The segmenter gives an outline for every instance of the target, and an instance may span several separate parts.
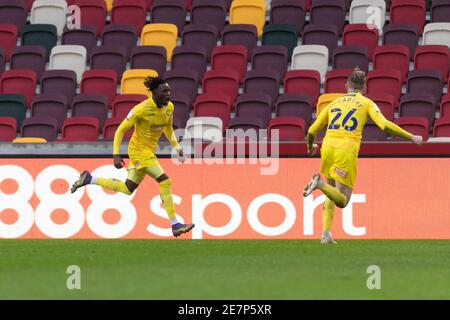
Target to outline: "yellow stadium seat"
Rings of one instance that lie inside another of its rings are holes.
[[[22,138],[17,138],[12,141],[14,143],[47,143],[47,140],[43,138],[27,137],[20,137]]]
[[[142,94],[146,95],[150,97],[150,94],[147,88],[145,87],[144,82],[145,78],[149,76],[154,77],[158,76],[158,74],[155,70],[149,69],[132,69],[124,71],[123,76],[122,75],[120,94]]]
[[[316,108],[317,114],[318,116],[322,110],[330,103],[335,99],[345,95],[345,93],[329,93],[327,94],[323,94],[319,96],[317,104],[317,110]]]
[[[230,12],[230,24],[254,24],[257,28],[259,38],[262,35],[264,26],[266,21],[266,5],[265,0],[234,0],[231,5]]]
[[[152,45],[157,46],[163,46],[166,50],[167,57],[167,61],[171,61],[172,53],[177,44],[178,29],[175,24],[163,23],[152,23],[144,26],[141,35],[141,45],[144,46]]]
[[[113,0],[105,0],[105,1],[107,12],[111,12],[113,4]]]

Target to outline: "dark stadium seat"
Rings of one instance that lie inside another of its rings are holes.
[[[302,34],[305,23],[305,17],[306,13],[305,6],[305,2],[296,0],[272,0],[270,4],[270,22],[272,24],[289,24],[295,26],[298,34]],[[266,8],[267,11],[269,8]]]
[[[120,82],[123,73],[126,69],[127,60],[126,55],[126,49],[121,46],[104,45],[93,48],[90,61],[91,69],[111,69],[115,71],[117,75],[117,81]]]
[[[181,94],[176,93],[171,95],[171,101],[174,105],[173,122],[173,127],[180,128],[185,128],[187,122],[190,116],[191,106],[189,97],[187,95]]]
[[[425,93],[407,93],[402,96],[400,100],[399,110],[401,117],[405,116],[422,117],[427,119],[429,128],[433,128],[433,123],[435,119],[435,100],[433,95]]]
[[[211,70],[206,72],[202,80],[202,93],[221,94],[225,94],[229,96],[233,104],[238,94],[239,82],[239,75],[236,71],[230,70],[224,70]]]
[[[99,128],[103,128],[104,123],[108,116],[108,102],[106,97],[102,95],[96,94],[80,94],[74,97],[72,104],[72,117],[94,117],[98,119],[99,123]]]
[[[171,70],[191,70],[197,72],[198,78],[202,77],[207,68],[207,50],[203,46],[189,45],[183,45],[181,46],[177,46],[174,50],[172,56],[171,66]]]
[[[317,45],[323,45],[327,47],[329,51],[329,55],[330,61],[338,45],[339,36],[339,32],[338,28],[334,25],[330,24],[309,24],[303,29],[302,44],[308,45],[312,44]]]
[[[117,129],[123,120],[122,118],[110,118],[105,121],[105,123],[103,127],[103,141],[112,141],[114,140],[114,136]],[[126,132],[123,136],[123,137],[122,141],[126,142],[130,140],[134,130],[134,128],[132,128]]]
[[[65,120],[63,125],[62,134],[62,138],[57,140],[63,142],[94,142],[98,141],[99,127],[99,120],[94,117],[73,117]]]
[[[244,80],[243,89],[244,93],[259,93],[271,95],[270,96],[272,100],[272,106],[278,98],[279,92],[280,82],[281,80],[278,73],[273,70],[251,70],[246,73]]]
[[[414,69],[433,69],[437,70],[441,72],[442,82],[446,81],[448,74],[450,70],[450,50],[448,46],[442,45],[426,45],[422,46],[418,46],[415,51],[414,60]]]
[[[291,57],[294,49],[297,45],[299,36],[295,27],[291,25],[285,24],[270,24],[265,26],[263,30],[262,41],[262,45],[282,45],[288,49],[288,59]]]
[[[98,37],[102,34],[104,26],[106,22],[107,12],[106,5],[104,0],[75,0],[75,4],[80,8],[80,13],[82,17],[81,22],[81,26],[87,25],[91,25],[96,27],[96,33]]]
[[[10,68],[13,70],[26,69],[35,71],[37,81],[40,81],[41,76],[45,70],[46,64],[46,53],[45,48],[35,45],[25,45],[14,48],[11,55],[11,61]]]
[[[269,69],[277,71],[280,75],[280,79],[283,79],[288,67],[288,51],[286,47],[274,45],[266,45],[264,46],[259,46],[254,49],[252,53],[252,70],[256,70]]]
[[[227,128],[230,118],[231,114],[232,102],[229,96],[223,94],[217,93],[212,94],[202,94],[197,96],[194,106],[194,117],[217,117],[222,120],[223,128]]]
[[[304,119],[306,125],[309,125],[311,123],[312,115],[312,111],[311,100],[310,96],[306,95],[298,94],[281,94],[276,103],[275,109],[275,113],[277,117],[299,117]]]
[[[5,70],[6,62],[6,58],[4,49],[1,46],[0,48],[0,73],[4,72]]]
[[[407,93],[427,93],[433,95],[435,99],[436,105],[438,105],[441,99],[443,90],[442,85],[441,75],[439,71],[435,70],[420,69],[418,70],[414,70],[409,72],[407,80]]]
[[[255,139],[259,139],[259,131],[267,128],[267,124],[265,123],[263,119],[258,118],[250,116],[242,116],[231,119],[227,128],[227,141],[232,139],[236,140],[236,136],[240,133],[235,131],[239,130],[243,130],[244,132],[248,130],[254,130],[256,133]],[[249,138],[246,138],[247,141],[253,139]],[[228,130],[233,130],[233,132]]]
[[[175,24],[177,27],[180,36],[182,32],[185,24],[186,16],[186,5],[185,0],[154,0],[151,12],[151,19],[152,23],[168,23]]]
[[[22,122],[26,115],[26,97],[22,95],[12,94],[0,94],[0,116],[12,117],[16,120],[17,128],[20,129]]]
[[[247,24],[229,24],[224,27],[222,33],[222,45],[242,45],[246,47],[249,53],[253,52],[253,51],[257,45],[258,38],[257,33],[257,29],[255,25]],[[248,60],[252,59],[250,53],[248,56]]]
[[[117,75],[115,71],[110,69],[95,69],[91,70],[88,70],[83,73],[83,77],[80,86],[80,94],[99,94],[107,97],[108,105],[110,105],[116,95],[117,91]]]
[[[24,26],[21,36],[21,45],[23,46],[27,45],[40,46],[45,49],[45,56],[47,62],[50,56],[51,51],[57,44],[58,37],[57,33],[57,29],[54,25],[48,24],[32,24]]]
[[[214,25],[219,33],[220,34],[226,23],[227,9],[223,1],[197,0],[193,3],[191,11],[190,20],[191,24],[205,24]]]
[[[213,70],[231,70],[236,71],[241,82],[247,70],[247,61],[248,53],[247,48],[241,45],[223,45],[213,49],[211,60],[211,65]]]
[[[369,68],[369,59],[368,48],[364,46],[343,46],[335,49],[333,57],[333,69],[348,69],[353,70],[356,66],[367,73]]]
[[[390,10],[390,22],[396,24],[413,24],[417,25],[419,34],[422,34],[423,28],[426,21],[426,6],[425,1],[421,0],[392,0]]]
[[[13,24],[17,26],[18,32],[21,32],[23,28],[26,24],[28,14],[26,4],[24,0],[17,0],[13,1],[9,0],[0,0],[0,24]]]
[[[97,27],[93,25],[85,25],[80,27],[80,29],[65,29],[62,34],[61,43],[63,45],[80,45],[85,47],[87,51],[87,58],[90,59],[90,55],[93,49],[97,44]]]
[[[251,93],[247,94],[243,94],[238,97],[236,103],[236,117],[252,117],[263,120],[265,129],[268,125],[268,123],[271,118],[272,110],[272,101],[270,96],[266,94],[256,93]]]
[[[433,130],[433,136],[436,137],[450,137],[450,117],[446,117],[442,118],[437,119],[435,122]],[[0,122],[1,124],[1,119]]]
[[[369,118],[363,129],[362,137],[362,141],[386,141],[387,139],[387,134],[383,131],[370,119]]]
[[[10,117],[0,116],[0,142],[9,142],[13,141],[16,137],[17,131],[17,122],[15,118]]]
[[[147,5],[145,0],[114,0],[112,9],[111,14],[111,24],[126,25],[128,24],[134,26],[137,33],[140,33],[143,27],[146,23],[146,19]]]
[[[424,141],[427,141],[429,136],[429,123],[427,119],[422,117],[401,117],[399,118],[394,120],[395,123],[405,130],[410,132],[415,135],[420,135],[422,136]],[[394,137],[394,140],[402,140],[402,138],[396,137]]]
[[[62,94],[67,98],[67,102],[69,106],[71,105],[74,95],[75,97],[77,86],[77,82],[76,73],[71,70],[48,70],[43,73],[41,78],[40,87],[40,93],[58,93]]]
[[[179,94],[184,94],[189,97],[190,101],[189,104],[192,105],[198,92],[198,87],[200,79],[199,79],[198,75],[195,71],[189,70],[181,70],[179,71],[175,70],[171,70],[164,73],[164,78],[169,84],[172,92]]]
[[[131,69],[151,69],[156,71],[159,75],[163,75],[166,71],[167,65],[166,49],[161,46],[137,46],[132,49],[130,56],[130,61]]]
[[[415,50],[419,43],[419,38],[418,29],[416,25],[412,24],[389,24],[384,27],[383,38],[383,44],[388,45],[392,44],[403,45],[407,46],[409,48],[409,52],[410,60],[414,60],[414,54]]]
[[[437,22],[450,22],[450,1],[448,0],[433,0],[431,5],[430,12],[430,22],[434,23]]]
[[[26,7],[28,12],[30,12],[30,11],[32,7],[33,3],[36,0],[26,0]],[[70,2],[73,2],[73,0],[68,0],[67,3],[68,1],[68,6]]]
[[[2,23],[1,25],[0,23],[0,47],[4,49],[6,60],[7,61],[9,61],[12,50],[17,46],[18,32],[17,26],[13,24],[6,24]]]
[[[340,93],[345,92],[347,91],[345,87],[345,85],[347,82],[348,77],[352,74],[352,69],[335,69],[327,72],[325,80],[325,93]]]
[[[272,130],[279,130],[278,133],[279,141],[293,141],[291,142],[300,141],[305,141],[305,129],[306,127],[304,119],[300,118],[292,117],[279,117],[271,119],[269,123],[268,130],[269,137],[271,137],[273,134]]]
[[[367,75],[367,95],[375,94],[380,92],[392,95],[397,103],[399,99],[401,94],[402,82],[402,77],[401,73],[397,70],[372,70]]]
[[[321,81],[319,72],[315,70],[291,70],[286,73],[284,81],[284,93],[305,94],[310,96],[312,105],[316,103],[319,95],[320,95],[320,89]]]
[[[117,95],[114,99],[111,105],[112,109],[112,118],[124,119],[128,114],[132,108],[149,97],[145,95],[135,94],[125,94],[123,95]]]
[[[364,46],[368,48],[368,52],[369,60],[372,61],[375,48],[378,46],[378,29],[374,28],[371,28],[365,24],[349,24],[344,27],[344,29],[342,41],[344,46],[353,45],[360,46]]]
[[[347,12],[345,0],[314,0],[312,4],[310,12],[310,20],[312,24],[332,24],[338,26],[339,33],[341,33],[345,23],[346,13]]]
[[[58,130],[61,130],[63,122],[67,117],[68,103],[66,97],[60,93],[47,93],[34,96],[31,103],[31,115],[34,117],[52,117],[57,120],[57,126]]]
[[[31,70],[8,70],[3,73],[0,78],[0,93],[5,94],[15,94],[24,95],[26,98],[26,103],[28,109],[32,98],[35,94],[36,88],[36,73]]]
[[[210,62],[212,50],[217,46],[218,34],[217,28],[213,25],[197,24],[189,24],[191,25],[186,25],[183,31],[181,39],[182,45],[194,45],[201,46],[205,48],[207,53],[207,61]]]
[[[127,61],[132,49],[137,46],[138,34],[135,29],[132,25],[117,25],[112,24],[105,26],[101,37],[102,46],[123,46],[126,50],[126,55]]]
[[[409,57],[409,48],[405,46],[401,45],[384,45],[376,48],[374,52],[373,61],[373,69],[377,70],[388,69],[392,69],[400,71],[402,74],[402,81],[405,82],[409,69],[410,58]]]
[[[53,141],[57,139],[58,135],[58,120],[51,116],[35,116],[28,118],[24,119],[21,129],[21,137],[30,137],[43,138],[47,141]]]

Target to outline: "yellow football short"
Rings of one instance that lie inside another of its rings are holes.
[[[320,172],[328,179],[333,179],[351,188],[353,188],[356,177],[356,173],[358,154],[358,150],[354,148],[343,149],[341,148],[335,148],[327,146],[321,148],[321,157],[322,163]]]
[[[153,152],[149,151],[142,151],[134,149],[129,149],[128,153],[130,161],[128,171],[128,175],[127,179],[131,180],[138,184],[142,181],[146,174],[155,179],[164,174],[164,171],[160,165],[157,158]]]

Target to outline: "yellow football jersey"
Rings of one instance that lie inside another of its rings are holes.
[[[129,149],[146,150],[154,152],[156,148],[161,135],[163,131],[174,148],[179,148],[172,126],[173,120],[174,105],[171,101],[165,106],[161,108],[158,108],[152,98],[149,98],[135,106],[129,113],[117,130],[114,139],[114,149],[113,154],[120,154],[119,149],[123,134],[133,126],[134,126],[134,132],[129,143]]]

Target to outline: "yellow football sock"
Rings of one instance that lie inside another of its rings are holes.
[[[116,179],[96,178],[95,183],[96,184],[105,188],[109,190],[116,191],[129,195],[131,195],[131,193],[124,182],[121,181]]]
[[[326,183],[325,182],[321,188],[320,186],[320,190],[330,199],[339,207],[343,207],[345,205],[347,201],[347,197],[341,192],[336,188]]]
[[[168,215],[169,219],[174,219],[176,218],[175,213],[175,208],[174,206],[173,199],[170,187],[171,183],[170,179],[166,179],[159,184],[160,188],[160,194],[163,205]]]
[[[334,214],[334,210],[335,206],[334,202],[332,201],[328,198],[327,197],[324,203],[322,215],[322,228],[323,232],[330,231],[332,226]]]

